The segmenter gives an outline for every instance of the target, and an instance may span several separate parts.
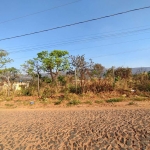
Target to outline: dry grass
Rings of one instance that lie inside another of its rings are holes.
[[[104,105],[111,103],[124,102],[129,102],[129,100],[134,102],[138,102],[147,101],[150,96],[150,92],[144,91],[143,90],[149,88],[149,80],[146,86],[138,86],[143,84],[141,83],[146,83],[146,81],[142,82],[142,81],[130,79],[131,80],[123,79],[116,81],[115,86],[113,86],[113,79],[111,78],[107,78],[103,79],[99,79],[101,80],[96,79],[90,80],[85,81],[84,87],[84,91],[82,94],[81,92],[75,93],[75,91],[74,87],[75,87],[74,83],[68,80],[67,84],[65,86],[59,85],[56,87],[55,85],[46,83],[42,83],[40,89],[40,99],[37,95],[37,89],[36,84],[31,84],[29,89],[23,89],[23,90],[20,94],[20,96],[15,95],[15,93],[9,97],[8,97],[2,93],[0,93],[0,105],[5,103],[6,102],[14,103],[14,106],[23,107],[40,106],[38,107],[53,106],[57,105],[62,106],[73,106],[81,104],[90,105],[94,106],[95,105],[99,104],[99,106],[104,103]],[[32,105],[31,106],[30,101],[36,102]],[[131,91],[134,87],[135,88],[135,92],[131,92]],[[79,83],[78,85],[78,90],[81,88]],[[140,90],[136,89],[136,84],[137,86],[138,84],[137,88],[141,89]],[[21,94],[25,95],[26,96],[22,96]],[[33,96],[28,96],[31,95]],[[7,103],[6,106],[7,108]]]

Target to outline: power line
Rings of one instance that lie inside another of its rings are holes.
[[[128,28],[118,30],[112,31],[105,32],[99,33],[95,33],[81,36],[75,37],[70,37],[67,39],[75,40],[73,39],[77,40],[75,39],[82,37],[80,38],[93,35],[97,35],[101,34],[101,36],[107,34],[105,33],[115,34],[118,32],[116,31],[121,31],[132,32],[132,31],[132,30],[130,31],[129,29],[135,29],[143,27],[149,27],[147,28],[139,29],[140,31],[139,32],[146,30],[149,30],[150,29],[150,25],[145,25],[147,26],[139,26]],[[32,45],[27,45],[29,46],[22,45],[19,47],[5,47],[5,49],[13,49],[11,50],[15,49],[19,49],[30,48],[30,47],[34,48],[35,47],[36,49],[36,46],[41,46],[46,45],[51,43],[42,43],[44,44]],[[57,41],[55,42],[59,42],[61,41]],[[134,31],[136,30],[133,30],[133,33]],[[125,32],[120,32],[123,33]],[[47,42],[49,42],[48,40]],[[64,42],[63,40],[62,42]]]
[[[88,37],[82,39],[78,38],[80,39],[75,39],[68,41],[64,41],[56,43],[53,43],[49,45],[42,45],[34,47],[30,47],[32,48],[28,47],[27,49],[18,50],[14,51],[7,51],[10,53],[15,53],[32,50],[39,49],[40,49],[56,46],[60,46],[68,44],[67,45],[69,44],[85,42],[96,40],[103,40],[104,37],[104,39],[107,38],[113,37],[113,38],[117,36],[123,35],[123,36],[127,34],[128,35],[129,33],[133,33],[131,34],[143,31],[148,31],[150,28],[147,29],[137,30],[136,30],[129,32],[125,32],[114,34],[100,36]],[[133,41],[135,41],[148,39],[150,38],[145,38],[144,39],[132,40]],[[126,41],[126,42],[130,42],[131,41]],[[106,45],[101,45],[104,46],[108,46]],[[108,45],[112,45],[114,44],[110,44]],[[119,44],[117,43],[115,43],[115,44]],[[119,43],[120,44],[120,41]]]
[[[114,43],[101,45],[100,46],[96,46],[83,48],[77,49],[80,50],[92,48],[97,48],[95,47],[99,48],[97,47],[107,46],[119,44],[131,42],[145,40],[149,40],[150,38],[145,38],[143,39],[133,40],[129,41],[121,42]],[[32,48],[34,49],[28,49],[23,51],[19,51],[9,52],[12,54],[21,52],[25,52],[33,50],[38,50],[40,49],[36,49]],[[78,50],[76,49],[72,50],[70,51],[73,51]],[[52,47],[51,45],[50,47]]]
[[[134,52],[141,51],[149,50],[150,48],[149,46],[148,48],[138,49],[137,50],[125,51],[117,53],[110,54],[98,56],[87,57],[86,59],[95,58],[106,57],[107,56],[120,55],[121,54]],[[19,58],[13,58],[16,60],[17,59],[28,58],[30,57],[23,57]]]
[[[35,15],[41,13],[52,10],[58,8],[72,4],[78,2],[82,0],[77,0],[72,2],[67,3],[57,6],[47,9],[40,11],[29,14],[22,16],[14,18],[0,22],[0,24],[1,24],[9,22],[20,19],[24,18]]]
[[[92,48],[97,48],[95,47],[99,48],[98,47],[108,46],[120,44],[132,42],[137,41],[145,40],[149,40],[150,38],[142,38],[144,39],[130,40],[132,41],[119,42],[107,44],[97,46],[89,47],[78,49],[79,50],[87,49]],[[54,46],[48,46],[44,47],[40,48],[42,47],[35,48],[37,49],[33,48],[23,50],[13,51],[9,52],[9,54],[11,54],[23,52],[34,51],[42,49],[51,48]],[[73,51],[72,49],[71,51]]]
[[[31,35],[40,33],[45,32],[52,30],[61,29],[59,28],[64,28],[77,25],[80,24],[81,24],[94,21],[102,19],[111,17],[124,14],[132,12],[146,9],[150,8],[150,6],[145,6],[147,7],[138,8],[126,11],[113,14],[105,16],[104,16],[97,18],[92,19],[78,22],[70,24],[67,24],[65,25],[52,28],[39,31],[37,31],[29,33],[24,34],[11,37],[0,39],[0,41],[7,40],[11,39],[18,38]]]
[[[150,38],[145,38],[141,39],[133,40],[129,41],[121,42],[106,44],[98,46],[83,48],[84,49],[93,48],[107,46],[120,44],[125,43],[137,41],[145,40],[149,40]],[[24,50],[12,51],[8,53],[11,54],[22,52],[26,52],[31,51],[38,50],[46,48],[50,48],[54,46],[48,46],[46,47],[32,48],[26,49]],[[83,49],[78,49],[81,50]],[[62,43],[62,45],[63,45],[63,44]],[[77,50],[77,49],[76,48],[76,50]],[[73,51],[73,50],[72,49],[72,51]],[[74,49],[74,51],[75,51],[75,50]]]
[[[150,47],[146,48],[140,49],[130,51],[126,51],[112,54],[104,55],[92,57],[89,58],[96,58],[109,56],[116,55],[120,55],[121,54],[135,52],[140,51],[149,50],[150,48]]]

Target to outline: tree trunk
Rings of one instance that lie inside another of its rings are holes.
[[[53,83],[54,79],[54,78],[52,70],[50,70],[50,75]]]
[[[76,90],[76,95],[77,93],[77,79],[76,68],[75,71],[75,78]]]
[[[7,78],[8,87],[7,90],[7,95],[9,98],[10,94],[10,85],[11,87],[10,81],[8,76]]]
[[[38,75],[38,98],[40,96],[39,89],[39,72]]]

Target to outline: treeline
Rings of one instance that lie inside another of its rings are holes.
[[[37,53],[37,57],[29,60],[25,62],[25,63],[21,65],[22,71],[20,71],[14,67],[10,68],[4,67],[13,60],[8,57],[8,53],[4,50],[0,50],[0,74],[1,84],[6,81],[7,85],[7,96],[12,95],[38,96],[42,98],[46,98],[53,97],[58,94],[64,95],[70,93],[81,94],[91,92],[97,94],[102,92],[106,92],[115,91],[121,94],[133,90],[137,93],[146,93],[146,95],[149,95],[150,87],[150,72],[146,73],[132,74],[131,68],[126,68],[120,67],[116,68],[112,67],[112,68],[106,70],[105,67],[98,63],[93,63],[92,59],[86,60],[84,55],[79,55],[75,56],[69,55],[68,51],[56,50],[50,52],[48,51],[44,51]],[[15,81],[15,80],[20,78],[21,74],[26,74],[32,78],[29,87],[22,86],[20,91],[13,91],[12,85]],[[1,94],[5,94],[1,89]],[[43,74],[47,74],[47,76],[43,76]]]

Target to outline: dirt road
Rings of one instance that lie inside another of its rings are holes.
[[[150,150],[150,109],[145,109],[142,108],[138,109],[102,109],[104,110],[96,109],[72,109],[65,110],[61,109],[51,110],[0,110],[0,150],[106,150],[104,149],[111,150]]]

